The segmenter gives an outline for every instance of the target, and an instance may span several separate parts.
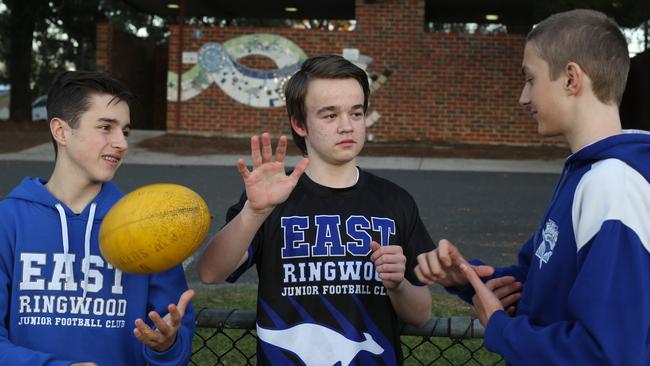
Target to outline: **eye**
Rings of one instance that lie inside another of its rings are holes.
[[[324,117],[327,119],[334,119],[338,116],[336,114],[332,113],[333,114],[329,114]]]
[[[356,119],[362,118],[364,115],[364,113],[362,112],[356,112],[352,113],[352,116]]]
[[[110,131],[111,127],[109,124],[103,124],[99,126],[99,130],[100,129],[104,131]]]
[[[123,131],[123,135],[126,137],[128,137],[130,134],[131,130],[129,129],[124,129]]]

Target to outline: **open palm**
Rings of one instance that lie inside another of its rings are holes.
[[[238,169],[244,181],[247,198],[252,209],[259,212],[269,211],[287,199],[304,171],[308,163],[308,159],[303,159],[299,161],[291,175],[286,175],[284,160],[286,155],[287,141],[286,136],[281,136],[276,149],[275,161],[273,157],[269,133],[263,133],[261,137],[261,149],[258,136],[252,136],[251,141],[251,154],[253,170],[249,170],[242,158],[237,163]]]

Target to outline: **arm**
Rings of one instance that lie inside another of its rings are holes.
[[[182,266],[177,266],[168,271],[155,275],[151,275],[149,288],[148,301],[150,309],[147,322],[138,318],[135,323],[134,335],[143,345],[144,356],[148,364],[152,366],[183,365],[188,363],[191,357],[192,341],[195,329],[195,318],[191,300],[194,293],[193,290],[188,290]],[[178,298],[178,304],[173,304]],[[165,314],[163,318],[159,314]]]
[[[288,177],[285,172],[284,161],[286,150],[287,140],[285,136],[281,136],[276,151],[275,161],[272,160],[272,152],[269,134],[265,132],[262,136],[262,147],[260,152],[259,138],[255,135],[251,139],[251,144],[253,171],[249,171],[242,159],[237,162],[239,171],[244,181],[247,199],[241,212],[234,218],[212,238],[200,259],[199,266],[200,277],[203,283],[220,283],[237,268],[248,259],[247,250],[257,231],[276,206],[287,199],[304,171],[308,163],[308,159],[302,159]]]
[[[372,253],[371,258],[381,279],[383,284],[387,291],[392,304],[398,316],[407,323],[417,326],[423,326],[431,317],[431,312],[432,300],[427,286],[416,286],[410,283],[404,276],[405,272],[406,258],[403,253],[402,247],[397,245],[381,246],[376,242],[372,241],[371,244]]]
[[[511,364],[532,364],[531,359],[540,364],[579,364],[646,365],[650,364],[650,349],[647,342],[650,325],[650,233],[647,226],[650,221],[650,187],[646,179],[625,165],[621,172],[610,166],[606,169],[594,169],[585,175],[576,189],[572,210],[573,226],[577,253],[575,278],[566,299],[566,313],[558,321],[541,324],[538,316],[534,320],[527,316],[507,317],[500,311],[491,312],[489,305],[484,317],[488,319],[484,343],[488,349],[502,354]],[[483,303],[490,302],[489,297],[478,296],[477,300]],[[552,301],[552,299],[540,299],[536,301]]]
[[[650,282],[650,253],[643,247],[634,233],[618,224],[608,223],[612,230],[619,231],[620,237],[614,238],[603,235],[594,239],[589,257],[577,277],[574,287],[569,296],[569,312],[573,318],[541,326],[527,316],[507,317],[495,304],[495,299],[489,291],[477,291],[482,285],[481,281],[473,283],[477,289],[475,304],[480,320],[486,324],[485,343],[487,349],[503,355],[510,364],[532,364],[531,359],[540,364],[593,364],[646,365],[650,357],[650,351],[647,346],[647,333],[650,328]],[[611,248],[616,246],[619,253],[613,255]],[[629,253],[620,253],[623,249]]]

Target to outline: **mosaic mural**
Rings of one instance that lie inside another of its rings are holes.
[[[282,92],[284,83],[296,72],[307,57],[300,47],[286,38],[278,35],[270,34],[252,34],[234,38],[222,44],[214,42],[206,43],[198,50],[198,61],[196,65],[182,74],[182,85],[181,100],[185,101],[198,95],[214,82],[222,91],[235,100],[252,107],[264,108],[284,106],[284,99]],[[270,71],[251,69],[240,64],[238,60],[251,55],[264,56],[272,60],[278,68]],[[169,101],[177,101],[177,74],[169,71],[167,88]]]

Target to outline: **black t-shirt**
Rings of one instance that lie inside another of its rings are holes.
[[[274,209],[257,233],[248,250],[249,260],[230,276],[229,281],[233,281],[255,263],[259,277],[257,315],[258,363],[274,365],[332,365],[336,363],[359,365],[402,365],[402,356],[399,337],[402,324],[398,319],[385,289],[370,258],[370,243],[372,239],[383,245],[401,245],[407,259],[405,276],[412,284],[417,282],[413,272],[418,254],[432,250],[434,245],[421,220],[414,200],[404,189],[384,179],[360,170],[358,182],[350,188],[336,189],[318,185],[304,173],[287,200]],[[239,203],[228,209],[227,220],[234,218],[241,210],[246,200],[245,193]]]

